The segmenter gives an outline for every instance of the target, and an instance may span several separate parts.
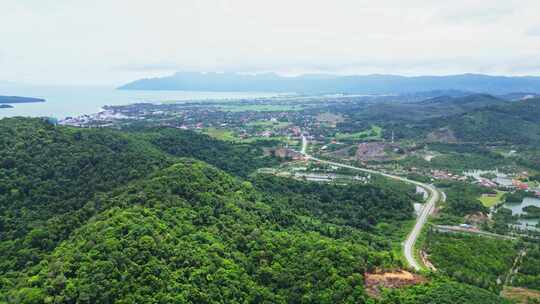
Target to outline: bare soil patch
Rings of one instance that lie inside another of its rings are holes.
[[[388,272],[365,273],[365,287],[367,292],[370,297],[378,298],[380,294],[382,288],[399,288],[407,286],[419,284],[427,281],[424,277],[404,270],[398,270],[400,271]]]
[[[533,299],[538,300],[540,300],[540,291],[533,290],[524,288],[514,287],[505,287],[501,294],[504,297],[508,299],[516,301],[519,303],[529,304],[530,303],[536,303],[532,301]]]

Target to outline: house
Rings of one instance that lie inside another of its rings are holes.
[[[265,131],[261,133],[261,136],[264,137],[270,137],[272,136],[272,132],[270,131]]]

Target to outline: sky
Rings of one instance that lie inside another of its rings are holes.
[[[167,75],[180,71],[241,72],[245,73],[276,72],[285,75],[296,75],[304,73],[358,74],[441,75],[463,73],[480,73],[496,75],[540,75],[540,0],[271,0],[0,0],[0,81],[35,84],[74,85],[117,85],[140,78]]]

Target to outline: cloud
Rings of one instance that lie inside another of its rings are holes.
[[[522,58],[536,53],[540,47],[534,28],[526,29],[537,22],[537,13],[540,9],[540,0],[491,0],[488,7],[485,0],[460,0],[444,1],[422,0],[333,0],[284,0],[264,1],[242,0],[204,0],[188,1],[166,0],[105,0],[83,1],[53,0],[0,0],[0,35],[3,57],[0,78],[33,82],[119,84],[141,76],[165,74],[177,70],[204,71],[279,72],[285,74],[295,74],[303,72],[350,73],[438,74],[460,72],[522,73],[518,69],[533,71]],[[510,70],[507,65],[514,62],[517,67]]]
[[[449,11],[441,13],[442,20],[446,22],[458,24],[463,23],[474,24],[491,23],[499,20],[503,18],[511,15],[515,12],[514,8],[510,7],[504,7],[487,9],[484,5],[483,7],[475,8],[464,7]]]

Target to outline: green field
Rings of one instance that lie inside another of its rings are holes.
[[[266,112],[272,112],[293,111],[297,111],[302,110],[301,106],[278,105],[256,105],[250,104],[248,105],[228,105],[220,106],[219,108],[224,111],[237,112],[251,111]]]
[[[203,130],[203,133],[208,135],[213,138],[220,140],[227,141],[231,141],[239,143],[251,143],[259,141],[278,141],[283,143],[287,143],[290,146],[296,146],[300,145],[300,141],[288,138],[285,136],[266,137],[260,136],[255,136],[244,139],[237,137],[233,131],[225,129],[211,128],[207,128]]]
[[[235,141],[239,139],[234,135],[235,134],[231,131],[223,129],[211,128],[207,128],[202,132],[216,139],[220,140],[231,141]]]
[[[482,195],[479,199],[485,207],[491,207],[496,205],[502,201],[502,196],[507,192],[495,190],[497,191],[497,195],[493,197],[483,196]]]
[[[355,133],[339,133],[336,135],[336,139],[341,140],[377,140],[382,138],[382,128],[378,126],[372,124],[371,129]]]

